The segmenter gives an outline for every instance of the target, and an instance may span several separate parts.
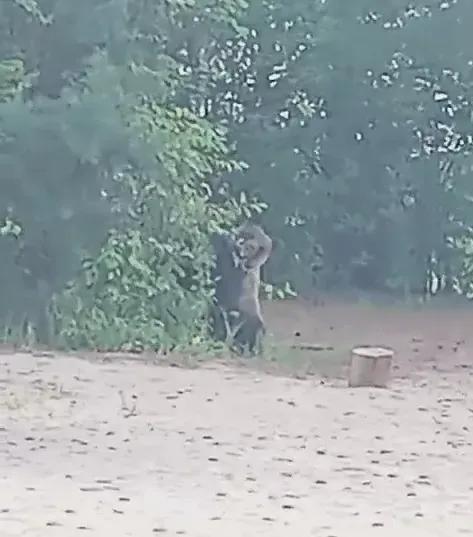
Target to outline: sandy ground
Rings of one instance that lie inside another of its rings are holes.
[[[0,536],[105,536],[188,535],[193,537],[300,536],[345,537],[355,535],[390,535],[435,536],[473,535],[473,385],[473,311],[447,309],[419,312],[409,310],[336,305],[314,308],[293,304],[276,304],[265,312],[274,335],[273,349],[263,363],[244,368],[208,362],[197,367],[172,367],[155,359],[150,360],[3,353],[0,357]],[[367,343],[386,344],[396,349],[396,361],[389,390],[346,387],[346,360],[350,346]],[[331,352],[296,354],[287,347],[292,340],[314,342],[335,347]]]

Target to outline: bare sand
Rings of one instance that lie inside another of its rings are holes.
[[[174,367],[156,360],[80,357],[55,354],[6,353],[0,354],[0,536],[105,536],[188,535],[193,537],[298,536],[348,537],[354,535],[438,536],[473,535],[473,330],[473,313],[467,311],[431,313],[373,312],[355,315],[341,306],[313,309],[293,305],[291,312],[279,305],[268,313],[270,327],[280,334],[281,347],[297,330],[304,337],[344,347],[369,342],[391,345],[397,353],[392,382],[388,389],[353,389],[346,387],[346,360],[340,360],[338,370],[319,368],[313,359],[297,357],[296,374],[285,368],[268,373],[268,367],[236,368],[208,361],[196,368]]]

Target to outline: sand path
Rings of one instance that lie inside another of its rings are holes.
[[[152,365],[135,361],[102,363],[65,356],[35,357],[29,354],[0,355],[0,536],[120,536],[187,535],[194,537],[299,536],[347,537],[355,534],[418,537],[473,535],[473,378],[466,369],[441,374],[426,370],[408,378],[395,378],[389,390],[349,389],[341,379],[322,384],[316,375],[305,380],[271,376],[257,371],[235,370],[216,365],[192,370]]]

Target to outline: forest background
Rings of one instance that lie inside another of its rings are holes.
[[[3,340],[34,340],[65,348],[123,349],[198,346],[205,342],[205,318],[212,291],[209,234],[227,229],[252,214],[274,239],[274,251],[265,272],[264,291],[269,298],[360,290],[409,298],[435,293],[470,295],[473,288],[473,126],[473,34],[469,23],[473,5],[466,0],[421,3],[393,0],[382,9],[375,0],[309,0],[248,2],[240,0],[3,0],[0,4],[0,272],[2,284],[0,319]]]

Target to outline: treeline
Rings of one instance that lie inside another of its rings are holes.
[[[310,0],[259,2],[240,0],[13,0],[0,3],[0,234],[2,292],[0,318],[7,338],[34,337],[50,344],[72,347],[121,348],[145,346],[196,345],[205,342],[207,307],[213,291],[208,236],[255,214],[274,238],[274,250],[265,278],[279,289],[292,289],[303,295],[319,290],[359,288],[406,295],[430,290],[437,275],[445,292],[469,293],[472,285],[472,58],[468,0],[426,4],[397,0],[387,8],[372,0],[314,2]]]

